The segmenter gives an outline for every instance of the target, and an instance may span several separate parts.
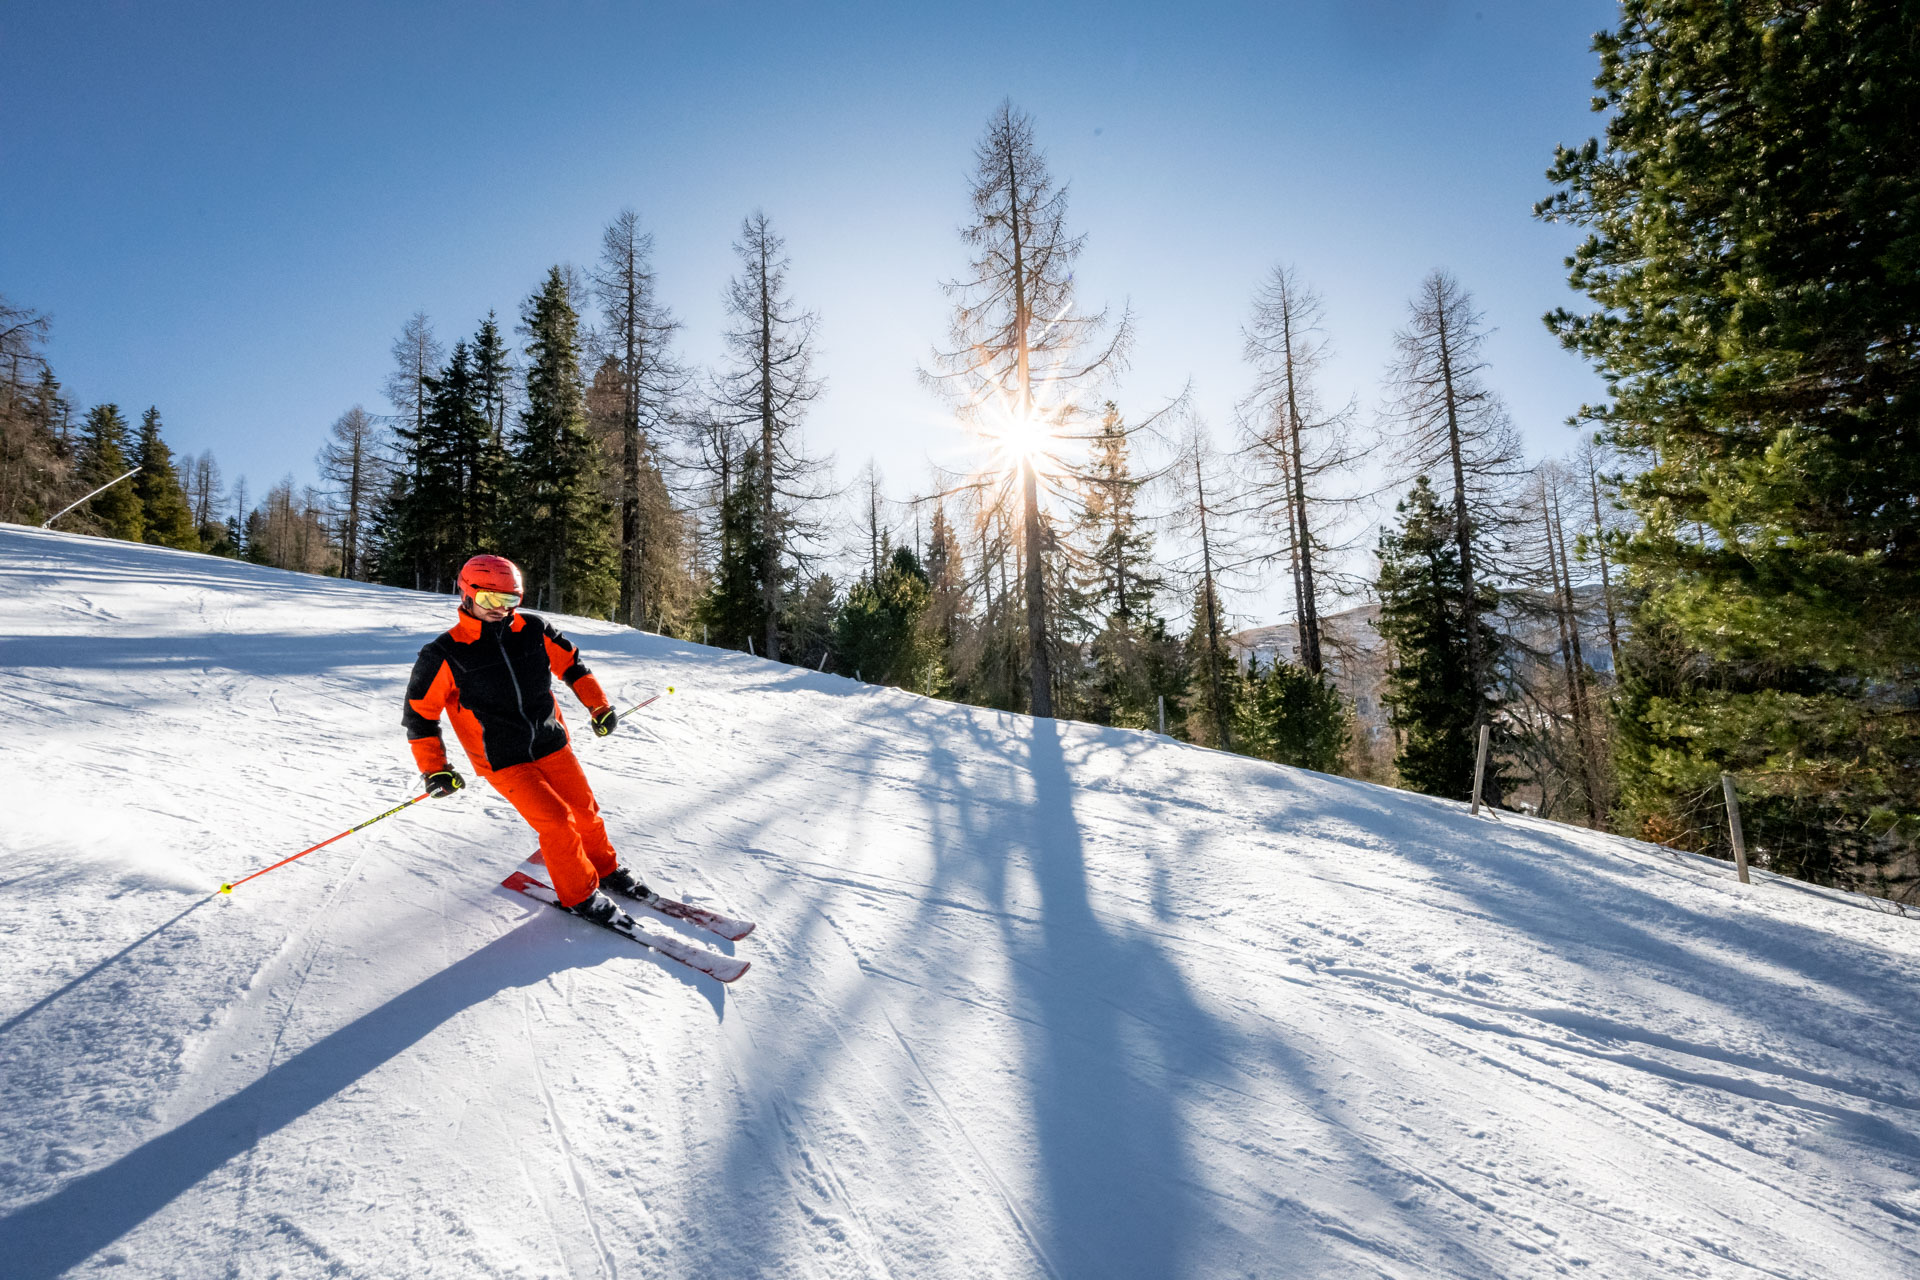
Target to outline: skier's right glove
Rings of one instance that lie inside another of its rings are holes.
[[[461,775],[455,769],[449,768],[423,775],[428,796],[435,798],[443,798],[452,794],[466,785]]]
[[[618,722],[617,714],[612,706],[605,706],[591,713],[591,725],[596,736],[605,737],[614,731]]]

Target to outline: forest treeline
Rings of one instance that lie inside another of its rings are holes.
[[[401,325],[379,412],[348,407],[320,444],[315,486],[282,481],[256,502],[206,454],[172,457],[157,408],[75,407],[46,357],[47,318],[16,306],[0,314],[0,518],[31,524],[130,470],[55,527],[444,593],[467,555],[496,550],[524,565],[531,607],[580,613],[966,703],[1166,732],[1200,744],[1464,799],[1482,727],[1494,745],[1484,791],[1494,803],[1728,857],[1720,774],[1736,776],[1755,860],[1786,874],[1912,899],[1920,879],[1920,58],[1893,5],[1711,7],[1628,0],[1619,27],[1596,38],[1602,136],[1557,154],[1536,216],[1585,228],[1568,268],[1587,309],[1555,311],[1546,324],[1606,378],[1608,400],[1581,410],[1566,458],[1526,459],[1485,353],[1486,323],[1464,283],[1440,269],[1413,286],[1388,370],[1366,406],[1323,385],[1331,337],[1318,284],[1282,264],[1251,286],[1242,332],[1246,380],[1225,445],[1184,393],[1131,402],[1122,385],[1135,325],[1074,295],[1084,245],[1028,116],[1003,103],[977,143],[950,326],[920,374],[976,440],[976,465],[893,494],[872,464],[846,482],[805,441],[821,319],[789,287],[787,246],[763,212],[739,225],[721,363],[695,369],[678,356],[679,324],[656,288],[651,237],[631,210],[611,220],[591,268],[553,267],[512,310],[447,338],[424,313]],[[1280,587],[1292,604],[1283,644],[1237,637],[1229,602]]]

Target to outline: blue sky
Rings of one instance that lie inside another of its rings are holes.
[[[14,4],[1,15],[0,293],[54,317],[50,359],[78,400],[160,407],[177,451],[215,450],[229,478],[245,473],[256,494],[288,471],[305,481],[326,426],[352,403],[380,412],[392,338],[416,308],[449,340],[471,332],[490,307],[511,318],[553,262],[590,263],[603,225],[626,205],[655,233],[661,294],[683,322],[682,355],[698,363],[719,357],[720,301],[740,217],[763,207],[788,240],[796,298],[821,314],[819,369],[829,381],[806,432],[847,478],[872,455],[898,496],[925,487],[929,456],[951,459],[958,439],[914,373],[947,324],[939,281],[960,271],[970,152],[1002,97],[1032,114],[1056,177],[1072,185],[1072,224],[1089,235],[1077,282],[1083,303],[1133,306],[1139,342],[1121,404],[1141,411],[1193,380],[1198,406],[1223,437],[1247,380],[1238,341],[1253,286],[1272,263],[1290,261],[1325,295],[1337,353],[1323,391],[1371,414],[1394,330],[1421,275],[1444,265],[1472,290],[1494,328],[1491,375],[1537,454],[1571,447],[1563,419],[1601,387],[1540,325],[1545,310],[1574,303],[1561,263],[1574,232],[1532,220],[1554,144],[1592,135],[1590,35],[1615,19],[1614,3],[1378,0],[1250,5],[458,4]]]

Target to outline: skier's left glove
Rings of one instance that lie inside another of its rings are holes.
[[[606,737],[614,731],[618,722],[618,715],[610,704],[591,713],[592,728],[597,737]]]
[[[464,779],[455,769],[447,768],[423,776],[428,796],[435,798],[444,798],[465,787]]]

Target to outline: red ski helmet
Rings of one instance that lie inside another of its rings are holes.
[[[462,567],[456,581],[463,604],[471,604],[476,591],[496,592],[524,596],[524,580],[520,569],[507,558],[490,554],[481,554],[470,558]]]

